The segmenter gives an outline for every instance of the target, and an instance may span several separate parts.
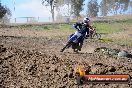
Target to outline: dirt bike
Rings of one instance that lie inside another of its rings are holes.
[[[84,38],[85,38],[85,35],[82,35],[77,32],[73,33],[75,34],[71,34],[69,39],[65,46],[62,48],[60,52],[62,52],[66,49],[70,47],[72,47],[73,51],[76,52],[81,51],[80,44],[80,42],[79,41]]]
[[[90,39],[101,39],[101,34],[96,32],[96,27],[93,27],[93,29],[90,29],[89,36]]]

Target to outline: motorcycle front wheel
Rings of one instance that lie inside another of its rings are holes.
[[[72,42],[68,42],[61,50],[60,52],[63,52],[64,50],[72,45]]]
[[[96,33],[92,35],[92,38],[95,39],[101,39],[101,35],[102,34]]]

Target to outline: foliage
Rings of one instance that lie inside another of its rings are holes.
[[[79,17],[80,16],[80,12],[84,9],[81,7],[85,4],[82,3],[86,0],[71,0],[71,4],[72,12],[74,16]]]
[[[107,14],[111,14],[110,13],[115,15],[119,14],[123,14],[123,11],[124,13],[127,9],[128,10],[129,3],[132,1],[128,0],[102,0],[101,3],[101,10],[102,16],[107,16]]]
[[[65,16],[69,16],[74,15],[72,16],[79,17],[80,16],[80,12],[84,9],[82,8],[84,4],[83,4],[85,0],[57,0],[57,6],[56,4],[57,10],[57,12],[58,10],[61,14],[61,11],[59,11],[61,8],[62,6],[62,9],[64,5],[66,7],[67,6],[67,8],[65,8],[65,10],[68,10],[68,13],[65,14]],[[64,9],[63,9],[62,13],[64,10]]]
[[[10,9],[5,6],[1,5],[1,2],[0,4],[0,18],[3,18],[7,13],[7,15],[11,15],[11,11],[9,10]]]
[[[50,6],[50,11],[52,15],[52,19],[54,23],[54,9],[57,2],[55,1],[57,0],[42,0],[42,4],[46,6]]]
[[[129,5],[131,8],[131,5],[132,1],[128,0],[101,0],[101,3],[98,2],[98,0],[89,0],[87,4],[86,2],[87,6],[87,15],[91,17],[95,17],[98,16],[98,12],[100,11],[102,16],[106,16],[111,14],[118,15],[116,14],[121,14],[125,13],[126,10],[127,12]],[[50,6],[50,13],[51,11],[53,22],[54,20],[54,10],[56,9],[58,13],[58,17],[61,16],[63,16],[59,19],[63,19],[64,15],[65,17],[69,17],[73,16],[78,17],[80,16],[80,12],[83,10],[84,2],[86,0],[42,0],[42,4],[46,6]]]
[[[59,20],[60,21],[64,20],[66,18],[67,19],[68,17],[68,20],[71,16],[72,15],[71,10],[71,0],[57,0],[56,6],[57,14],[57,18],[56,16],[57,22]]]
[[[107,4],[106,0],[102,0],[101,5],[101,14],[102,16],[106,16],[108,12],[106,2]]]
[[[9,8],[5,6],[0,3],[0,21],[2,24],[7,23],[11,22],[10,21],[9,17],[11,16],[11,12]]]
[[[95,17],[99,15],[97,13],[99,12],[99,8],[98,4],[96,0],[92,0],[88,3],[87,7],[88,5],[88,16],[91,17]]]
[[[7,11],[4,7],[0,5],[0,18],[3,18]]]

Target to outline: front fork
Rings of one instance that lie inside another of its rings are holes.
[[[67,44],[62,48],[60,52],[62,52],[67,48],[69,48],[72,44],[72,42],[67,42]]]

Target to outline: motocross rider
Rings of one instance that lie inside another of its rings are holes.
[[[78,30],[76,31],[81,34],[79,42],[79,46],[78,49],[80,52],[83,44],[84,38],[83,36],[85,36],[85,38],[86,38],[90,37],[88,36],[90,32],[90,30],[94,30],[93,29],[90,23],[91,22],[89,18],[87,17],[85,18],[84,18],[83,22],[78,22],[74,24],[73,25],[74,28]]]

